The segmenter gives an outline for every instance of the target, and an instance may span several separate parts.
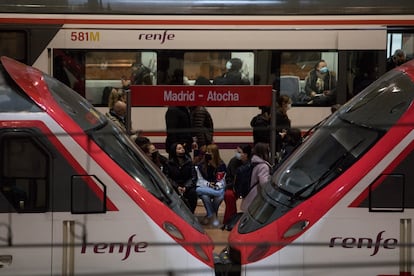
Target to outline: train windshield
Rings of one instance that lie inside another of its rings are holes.
[[[389,72],[388,74],[362,92],[333,115],[312,134],[305,142],[281,167],[272,177],[272,182],[275,191],[285,195],[289,200],[284,203],[294,204],[312,195],[337,177],[360,158],[379,139],[385,134],[390,127],[394,125],[411,104],[414,96],[414,86],[407,76],[398,72]]]
[[[105,116],[98,112],[89,102],[66,86],[49,76],[45,75],[45,80],[52,94],[56,101],[62,108],[89,136],[106,153],[123,169],[150,192],[159,199],[168,205],[172,203],[171,196],[173,190],[168,181],[163,176],[137,148],[133,145],[132,141],[111,123],[109,123]]]

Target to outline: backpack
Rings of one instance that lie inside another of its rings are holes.
[[[237,197],[242,198],[246,197],[250,191],[255,185],[254,184],[251,188],[250,186],[250,182],[253,169],[259,163],[255,162],[253,163],[249,162],[247,163],[242,165],[237,169],[235,177],[234,185],[234,189]]]

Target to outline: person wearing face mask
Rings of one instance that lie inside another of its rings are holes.
[[[170,181],[175,190],[181,198],[193,214],[195,210],[197,205],[198,196],[197,198],[196,187],[197,175],[192,161],[190,156],[186,152],[185,148],[182,144],[178,143],[174,143],[170,149],[169,157],[170,157],[163,170],[164,173]]]
[[[210,224],[214,227],[219,227],[220,223],[217,217],[218,209],[224,198],[225,178],[227,171],[227,166],[221,158],[219,152],[218,146],[215,144],[211,144],[206,146],[206,151],[204,155],[204,159],[196,165],[201,177],[205,180],[205,184],[196,186],[196,191],[202,201],[206,210],[206,216],[200,221],[204,225]]]
[[[242,212],[246,212],[249,206],[258,193],[260,193],[261,189],[264,187],[265,183],[269,181],[270,175],[270,170],[271,166],[269,162],[270,162],[269,150],[269,145],[264,143],[257,143],[252,150],[252,155],[251,162],[256,164],[254,167],[251,175],[250,184],[251,189],[245,198],[243,198],[241,203],[240,208]]]
[[[159,153],[158,149],[155,146],[155,145],[150,142],[148,142],[140,146],[143,151],[152,162],[162,171],[163,171],[168,161],[168,159],[164,156],[160,154]]]
[[[334,73],[329,70],[327,64],[324,60],[320,60],[315,66],[308,74],[306,78],[305,87],[305,91],[310,100],[308,104],[323,106],[327,106],[332,105],[336,103],[336,77]]]
[[[227,166],[226,183],[225,191],[224,195],[225,209],[223,220],[223,225],[226,225],[229,221],[237,212],[237,207],[236,202],[238,198],[235,193],[234,188],[234,182],[237,169],[242,165],[250,161],[251,155],[251,146],[248,144],[240,144],[236,149],[235,156],[231,158]]]

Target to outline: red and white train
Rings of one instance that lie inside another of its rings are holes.
[[[0,194],[0,271],[6,275],[146,274],[213,275],[215,271],[213,256],[213,241],[180,201],[160,172],[151,165],[134,145],[101,115],[108,110],[102,97],[105,86],[121,87],[121,76],[129,76],[132,63],[138,62],[150,68],[153,85],[193,84],[198,75],[212,79],[224,72],[227,60],[235,56],[243,60],[242,72],[254,85],[272,85],[281,79],[276,88],[292,97],[294,104],[288,114],[294,126],[305,130],[330,115],[330,107],[315,106],[302,101],[306,74],[319,59],[324,59],[337,77],[337,103],[345,104],[340,111],[329,117],[277,171],[229,236],[229,256],[236,274],[247,275],[412,275],[412,225],[414,198],[412,163],[414,65],[409,63],[385,75],[385,60],[397,48],[402,48],[410,57],[414,52],[414,2],[399,4],[359,3],[353,7],[343,8],[321,1],[294,12],[295,5],[282,7],[256,3],[256,14],[251,5],[204,7],[192,7],[198,12],[191,15],[191,6],[164,1],[157,11],[142,4],[141,14],[134,14],[132,7],[117,13],[117,5],[106,5],[103,10],[90,5],[66,6],[58,1],[48,1],[48,6],[3,5],[0,17],[0,53],[22,61],[26,66],[5,57],[1,57],[0,96],[0,151],[1,155]],[[226,161],[233,155],[236,144],[252,142],[250,119],[260,111],[255,107],[208,106],[215,125],[215,138]],[[130,113],[134,129],[141,129],[161,150],[165,140],[164,106],[132,106]],[[124,8],[133,1],[115,1]]]
[[[142,273],[155,274],[170,271],[185,275],[212,275],[213,264],[213,243],[195,217],[178,197],[163,174],[153,166],[141,151],[85,99],[58,81],[38,70],[1,56],[0,77],[0,143],[1,147],[0,202],[0,270],[3,275],[83,275],[91,273],[114,275],[125,273]]]
[[[414,60],[387,73],[343,106],[316,129],[304,142],[276,171],[232,231],[229,238],[231,256],[236,256],[234,262],[241,264],[246,275],[260,271],[260,275],[413,275],[412,249],[413,245],[412,220],[414,216],[414,176],[412,168],[414,156]],[[262,270],[273,265],[273,270]]]

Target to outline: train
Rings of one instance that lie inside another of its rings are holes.
[[[258,271],[263,275],[413,275],[412,248],[413,241],[412,224],[414,213],[414,187],[411,180],[414,176],[411,170],[413,160],[414,132],[414,60],[388,72],[344,105],[317,127],[294,152],[275,172],[251,204],[229,236],[229,256],[234,256],[234,263],[243,264],[245,276]],[[275,265],[272,271],[260,270]]]
[[[219,268],[213,257],[214,241],[180,202],[164,177],[131,142],[102,116],[108,109],[104,93],[106,87],[122,89],[122,79],[131,77],[133,64],[140,64],[149,69],[153,88],[138,96],[152,100],[155,91],[168,87],[198,91],[194,82],[200,75],[212,81],[225,73],[227,62],[234,57],[244,61],[240,72],[251,83],[246,90],[257,98],[269,97],[258,94],[264,86],[291,97],[294,106],[287,112],[294,127],[313,130],[301,147],[280,167],[230,234],[225,251],[235,275],[332,275],[333,268],[336,275],[412,275],[411,248],[412,241],[411,226],[413,189],[410,185],[411,121],[412,62],[386,74],[385,60],[397,49],[403,49],[409,57],[413,57],[414,1],[349,3],[318,1],[279,3],[248,1],[230,5],[219,1],[187,2],[155,1],[151,4],[121,0],[78,3],[63,1],[46,1],[48,5],[29,5],[24,1],[0,5],[0,55],[14,58],[1,57],[2,91],[0,101],[1,141],[3,158],[2,167],[16,170],[15,174],[2,173],[0,236],[0,270],[8,275],[145,274],[214,275]],[[237,144],[253,142],[250,121],[259,111],[254,100],[246,104],[216,102],[207,106],[215,125],[214,138],[226,163],[233,155]],[[323,58],[336,75],[337,91],[335,102],[344,106],[332,116],[330,106],[317,106],[306,100],[305,85],[308,72]],[[164,117],[167,107],[163,100],[144,106],[138,100],[129,107],[132,128],[141,130],[163,152],[166,135]],[[145,87],[133,84],[130,93]]]
[[[147,275],[167,272],[182,275],[210,275],[223,271],[222,264],[214,261],[214,243],[170,186],[168,181],[127,136],[84,98],[57,80],[39,70],[1,56],[0,140],[2,159],[0,215],[1,237],[0,269],[7,275],[65,275],[143,273]],[[414,194],[412,166],[414,138],[414,60],[384,75],[343,106],[319,125],[275,172],[231,231],[224,253],[233,275],[349,275],[350,271],[357,275],[412,275],[412,223],[414,204]]]
[[[0,138],[2,161],[0,204],[0,271],[6,275],[87,275],[92,273],[112,275],[131,273],[157,274],[172,271],[181,275],[211,275],[214,262],[212,253],[213,242],[196,218],[179,198],[166,178],[122,131],[109,121],[84,98],[60,82],[38,70],[3,56],[1,62]]]
[[[194,14],[187,14],[186,9],[181,9],[182,3],[154,2],[154,9],[149,11],[146,3],[128,1],[107,4],[101,3],[70,4],[51,1],[48,6],[4,5],[0,15],[1,53],[37,68],[57,78],[83,96],[102,112],[106,112],[108,108],[103,98],[105,87],[122,88],[121,79],[131,75],[131,68],[134,63],[139,63],[150,69],[153,85],[193,85],[198,77],[203,76],[212,81],[226,72],[226,62],[232,58],[241,58],[243,65],[240,71],[252,85],[270,85],[281,93],[289,95],[293,101],[293,107],[288,113],[293,126],[306,130],[330,114],[329,106],[314,105],[307,98],[305,87],[307,74],[320,59],[326,60],[330,71],[336,74],[337,87],[335,103],[343,104],[380,76],[386,71],[385,62],[395,49],[402,48],[410,58],[414,52],[412,33],[414,22],[414,8],[411,2],[399,6],[394,3],[391,8],[388,4],[358,3],[359,10],[350,3],[337,9],[338,3],[328,4],[316,1],[312,4],[308,3],[294,13],[295,4],[257,3],[256,9],[250,9],[240,3],[229,6],[215,2],[201,4],[196,1],[191,2]],[[215,125],[215,142],[221,147],[226,162],[230,159],[237,144],[252,142],[251,119],[260,112],[257,106],[231,106],[208,106]],[[153,141],[161,151],[165,146],[165,106],[161,102],[151,107],[131,106],[132,127],[140,130]],[[233,13],[219,14],[219,6],[223,8],[222,12],[231,9]],[[159,15],[155,8],[161,8]]]

